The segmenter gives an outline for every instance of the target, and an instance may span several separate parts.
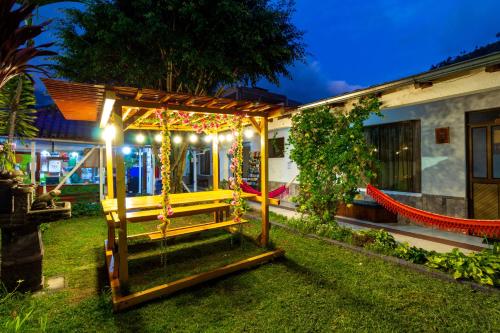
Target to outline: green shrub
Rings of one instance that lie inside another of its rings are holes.
[[[72,216],[75,217],[82,217],[101,216],[103,215],[102,208],[100,203],[90,202],[74,202],[76,203],[72,203]]]
[[[452,273],[455,279],[470,279],[482,284],[500,286],[500,244],[495,244],[492,250],[488,249],[477,253],[473,253],[466,255],[455,248],[451,252],[443,254],[436,253],[428,257],[428,261],[426,265],[430,267],[440,269]]]
[[[394,255],[399,258],[418,264],[423,264],[428,261],[427,256],[436,253],[434,252],[427,251],[421,248],[418,248],[414,246],[411,246],[406,242],[402,243],[399,243],[397,247],[394,250]]]

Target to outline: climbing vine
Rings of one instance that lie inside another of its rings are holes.
[[[294,198],[300,212],[317,216],[324,223],[333,221],[339,204],[352,202],[359,186],[368,183],[375,175],[374,168],[376,164],[374,150],[366,141],[364,134],[363,122],[372,114],[380,115],[380,101],[372,96],[361,99],[348,111],[343,108],[332,108],[325,106],[300,112],[292,118],[293,125],[291,131],[289,141],[291,145],[290,157],[298,166],[300,173],[298,178],[300,185],[299,195]]]
[[[157,217],[162,222],[158,227],[164,236],[170,223],[169,217],[174,213],[170,201],[169,192],[170,194],[170,160],[171,146],[169,126],[169,111],[165,109],[159,109],[156,113],[160,122],[162,139],[160,150],[161,169],[162,191],[162,213]]]
[[[233,208],[234,222],[240,222],[242,216],[244,212],[244,205],[243,200],[241,197],[242,191],[241,187],[242,181],[242,170],[243,148],[243,135],[242,131],[243,127],[242,122],[243,118],[240,116],[234,116],[232,120],[232,132],[234,139],[231,147],[228,153],[232,156],[230,168],[233,176],[229,178],[229,186],[233,191],[231,204]]]

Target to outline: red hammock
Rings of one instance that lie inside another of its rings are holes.
[[[371,185],[367,185],[366,193],[372,197],[378,203],[388,210],[396,214],[400,214],[418,223],[429,225],[445,230],[465,233],[472,235],[483,237],[497,238],[500,237],[500,220],[484,220],[466,219],[446,216],[428,212],[400,203],[378,189]]]
[[[274,190],[269,192],[268,196],[270,197],[268,198],[274,198],[279,196],[284,193],[288,193],[288,187],[284,185],[281,185],[281,186]],[[256,190],[249,185],[249,184],[244,181],[242,181],[241,188],[244,192],[255,194],[259,196],[261,195],[261,192]]]

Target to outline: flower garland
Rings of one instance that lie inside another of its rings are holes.
[[[160,122],[161,127],[162,143],[160,149],[161,170],[162,188],[162,214],[158,215],[158,219],[163,222],[157,227],[165,237],[170,222],[169,217],[173,215],[173,210],[171,205],[169,196],[170,188],[170,160],[171,146],[169,126],[169,112],[165,109],[156,110],[156,114]]]
[[[197,134],[204,132],[214,131],[218,130],[223,122],[228,120],[229,116],[226,114],[193,114],[189,112],[184,112],[181,111],[177,112],[173,112],[170,118],[171,123],[179,122],[185,125],[189,125],[195,130]]]
[[[243,200],[241,196],[242,192],[241,186],[242,182],[242,171],[243,149],[243,137],[242,133],[243,125],[243,120],[242,116],[234,116],[232,124],[232,132],[234,139],[231,147],[228,152],[232,156],[230,168],[233,176],[229,178],[229,186],[233,191],[232,195],[234,199],[230,202],[233,207],[234,222],[241,222],[241,217],[244,213]]]

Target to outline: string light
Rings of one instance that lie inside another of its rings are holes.
[[[140,133],[136,135],[136,142],[140,144],[144,143],[146,138],[145,137],[142,133]]]
[[[173,142],[176,144],[180,144],[182,142],[182,138],[178,135],[177,135],[173,137]]]
[[[218,138],[218,142],[222,142],[221,143],[225,141],[225,136],[223,135],[219,135]]]
[[[226,137],[226,141],[228,142],[232,142],[234,138],[232,134],[227,134]]]
[[[198,142],[198,137],[197,135],[193,133],[193,135],[192,133],[189,137],[189,141],[190,143],[194,143]]]
[[[154,137],[155,142],[160,143],[162,142],[162,137],[161,133],[157,133]]]
[[[244,132],[244,136],[248,139],[252,138],[254,135],[254,131],[251,129],[246,129]]]
[[[204,142],[208,143],[212,141],[212,135],[205,135],[203,139],[204,141]]]

